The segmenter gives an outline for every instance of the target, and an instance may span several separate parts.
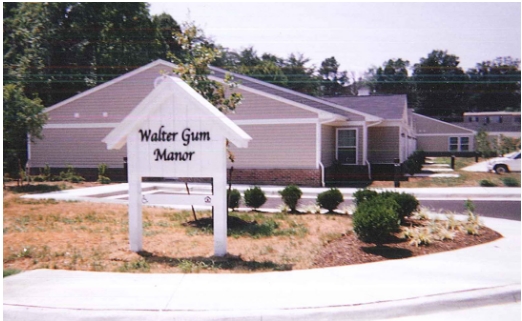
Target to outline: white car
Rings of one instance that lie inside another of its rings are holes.
[[[494,171],[498,174],[502,174],[514,171],[521,172],[521,151],[516,151],[518,152],[513,152],[505,155],[501,157],[494,158],[488,161],[487,165],[488,171]]]

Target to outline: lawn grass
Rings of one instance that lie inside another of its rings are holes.
[[[57,269],[120,272],[166,272],[170,273],[191,271],[232,272],[266,271],[311,268],[314,256],[328,240],[346,233],[351,229],[351,221],[347,215],[306,215],[276,214],[255,212],[247,213],[230,213],[230,217],[237,223],[229,227],[228,256],[224,258],[213,258],[213,238],[211,226],[192,224],[192,212],[152,207],[143,207],[143,220],[144,252],[134,253],[129,250],[127,206],[118,204],[105,204],[82,202],[61,202],[45,200],[27,200],[20,198],[20,194],[4,191],[3,242],[4,270]],[[197,212],[198,220],[210,222],[211,212]]]

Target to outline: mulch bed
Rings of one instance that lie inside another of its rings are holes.
[[[429,245],[423,245],[417,246],[409,244],[409,240],[401,239],[398,233],[382,243],[378,245],[360,241],[354,233],[348,234],[325,245],[314,261],[314,267],[330,267],[374,262],[392,259],[400,259],[441,252],[448,251],[490,242],[499,239],[502,235],[486,227],[481,227],[479,235],[469,235],[464,232],[460,232],[456,234],[453,240],[435,241]],[[420,221],[410,220],[407,225],[424,224]]]

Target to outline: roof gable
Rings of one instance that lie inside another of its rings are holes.
[[[449,123],[416,113],[412,113],[413,117],[413,121],[415,124],[416,131],[418,135],[427,134],[451,134],[458,133],[473,134],[476,132],[467,128]]]
[[[44,112],[49,112],[56,109],[68,104],[74,101],[101,90],[111,86],[122,81],[133,77],[145,71],[160,65],[164,66],[172,70],[175,66],[175,64],[159,59],[146,65],[124,74],[109,81],[87,90],[82,92],[63,101],[56,104],[45,109]]]
[[[161,108],[168,108],[173,109],[174,105],[182,111],[178,114],[172,113],[169,119],[159,119],[160,122],[167,121],[184,122],[191,123],[196,122],[203,123],[216,129],[222,133],[224,137],[229,140],[238,147],[247,147],[251,137],[229,119],[206,100],[187,84],[178,78],[165,76],[152,92],[144,98],[142,102],[137,106],[133,110],[119,125],[104,138],[103,142],[107,144],[107,149],[118,149],[125,145],[127,136],[134,131],[146,121],[152,115]],[[152,117],[166,117],[163,115],[155,115]]]

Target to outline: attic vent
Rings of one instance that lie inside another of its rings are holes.
[[[80,114],[78,113],[74,113],[74,118],[79,118],[80,116]]]
[[[108,117],[108,112],[103,112],[102,115],[104,117]]]
[[[168,77],[165,75],[161,75],[163,76],[157,77],[154,81],[154,87],[156,87]]]

